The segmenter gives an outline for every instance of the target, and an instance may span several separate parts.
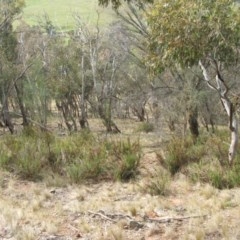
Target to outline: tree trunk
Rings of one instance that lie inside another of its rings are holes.
[[[4,103],[2,112],[3,114],[3,121],[6,127],[8,127],[8,128],[12,135],[14,132],[14,126],[11,119],[9,112],[8,103],[7,99]]]
[[[106,128],[107,132],[114,133],[119,133],[121,132],[117,126],[112,120],[111,115],[111,100],[109,103],[105,103],[105,107],[103,104],[104,104],[103,101],[99,101],[99,104],[98,109],[100,118],[103,120],[103,123]],[[106,106],[107,105],[109,106]]]
[[[238,138],[238,123],[235,111],[232,103],[227,94],[228,94],[228,90],[229,90],[225,82],[220,74],[218,63],[215,60],[214,63],[216,67],[216,82],[217,86],[215,86],[211,83],[210,82],[210,77],[209,77],[206,69],[203,65],[201,61],[199,61],[199,66],[201,67],[203,74],[205,80],[210,88],[218,92],[219,95],[224,108],[229,118],[229,128],[231,132],[231,142],[229,147],[228,158],[230,164],[232,164],[237,152]]]
[[[16,83],[15,82],[14,86],[17,96],[18,102],[20,109],[23,121],[23,126],[27,126],[29,125],[29,121],[28,121],[26,112],[24,106],[22,99],[22,94],[21,94],[19,89]]]
[[[88,128],[88,124],[86,111],[85,96],[85,81],[84,64],[84,56],[82,56],[81,66],[82,78],[82,86],[80,106],[81,110],[81,116],[79,120],[80,125],[82,129]]]
[[[8,127],[8,128],[12,135],[14,132],[14,126],[12,122],[11,117],[9,113],[9,108],[8,95],[6,95],[6,93],[8,94],[8,92],[4,86],[3,86],[1,90],[2,90],[2,116],[3,122],[6,127]]]
[[[229,117],[229,128],[231,132],[231,141],[228,154],[229,162],[231,165],[237,153],[238,137],[238,123],[235,111],[234,111],[232,102],[225,96],[221,96],[221,99],[224,107]]]
[[[192,136],[195,140],[199,135],[199,130],[198,117],[198,113],[197,108],[194,109],[189,111],[188,121],[189,125],[189,128]]]

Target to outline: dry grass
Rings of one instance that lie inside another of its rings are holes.
[[[159,133],[155,132],[144,134],[135,133],[130,121],[128,127],[119,120],[118,125],[122,128],[123,134],[106,136],[113,139],[120,138],[126,139],[130,136],[139,140],[145,146],[140,166],[140,174],[135,181],[131,181],[127,183],[115,182],[103,182],[92,184],[70,185],[64,182],[61,176],[49,176],[40,182],[35,182],[20,180],[11,173],[0,172],[0,239],[75,239],[112,240],[119,239],[130,240],[189,239],[240,239],[239,219],[240,209],[240,189],[236,188],[228,190],[219,190],[206,183],[193,183],[182,173],[175,174],[169,182],[168,193],[164,196],[151,194],[147,191],[142,191],[142,186],[146,186],[159,174],[161,163],[151,146],[160,145]],[[156,220],[169,217],[174,219],[160,223]],[[94,126],[96,132],[102,129],[96,122]],[[173,217],[187,217],[191,218],[178,220]]]
[[[81,236],[85,239],[199,239],[237,239],[240,233],[239,227],[240,199],[240,194],[239,189],[219,191],[208,185],[191,185],[186,180],[179,178],[172,182],[171,190],[171,194],[166,197],[154,196],[140,192],[137,183],[103,183],[86,186],[87,185],[77,186],[73,185],[66,188],[54,188],[48,187],[43,183],[35,183],[18,180],[8,174],[0,173],[4,175],[5,186],[1,188],[0,211],[1,209],[0,224],[0,236],[4,239],[8,238],[17,239],[36,239],[37,236],[41,239],[49,239],[50,236],[57,236],[62,239],[76,239]],[[108,220],[98,215],[90,214],[99,212],[103,215],[111,214],[129,216],[137,221],[142,221],[144,216],[156,219],[164,217],[206,215],[206,217],[192,218],[180,221],[172,221],[165,223],[144,222],[143,228],[137,229],[129,229],[129,218],[118,220]]]

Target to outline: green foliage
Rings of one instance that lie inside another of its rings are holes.
[[[235,62],[237,55],[236,49],[239,45],[240,33],[240,24],[239,7],[233,0],[216,0],[212,1],[204,0],[185,0],[173,1],[164,0],[160,1],[156,1],[151,10],[148,16],[150,31],[150,46],[151,54],[149,60],[150,64],[156,71],[166,66],[172,66],[175,64],[180,64],[185,67],[197,64],[199,60],[209,57],[228,64]]]
[[[240,156],[238,152],[234,166],[229,166],[227,153],[226,155],[228,146],[225,142],[229,136],[226,134],[226,130],[222,130],[218,130],[215,135],[209,136],[201,143],[205,145],[204,149],[205,155],[197,162],[189,162],[189,164],[184,166],[181,170],[184,173],[194,182],[198,182],[209,183],[213,186],[219,189],[231,188],[240,186]],[[194,150],[193,155],[199,155]]]
[[[240,186],[240,164],[238,163],[232,167],[230,167],[227,165],[221,165],[219,161],[216,159],[212,159],[210,163],[209,160],[204,159],[203,161],[202,161],[198,164],[189,164],[184,171],[187,176],[194,182],[198,182],[209,183],[213,186],[219,189],[231,188]]]
[[[40,146],[42,143],[38,141],[27,141],[26,143],[25,141],[25,146],[18,153],[17,158],[15,161],[15,166],[17,174],[19,174],[21,178],[35,180],[39,178],[40,176],[42,165],[44,165],[44,161],[45,161],[44,157],[45,153],[42,152],[42,146]]]
[[[27,179],[36,180],[43,177],[48,172],[61,175],[64,178],[68,179],[72,182],[79,183],[87,180],[98,181],[102,179],[127,181],[136,176],[141,154],[141,149],[138,143],[128,141],[112,142],[100,139],[96,137],[88,131],[82,131],[82,132],[61,138],[56,137],[52,134],[47,132],[42,132],[32,127],[25,129],[22,135],[14,136],[6,136],[1,139],[1,146],[0,167],[14,172],[23,178]]]
[[[143,132],[147,133],[155,131],[154,130],[154,124],[148,122],[144,122],[140,124],[137,129],[138,132]]]
[[[164,163],[169,170],[171,174],[175,174],[176,173],[185,165],[186,165],[191,162],[197,162],[204,156],[205,152],[205,147],[203,143],[202,143],[200,139],[199,140],[195,142],[191,137],[182,138],[174,137],[168,143],[166,147],[167,156],[165,160],[164,159]]]
[[[95,159],[86,160],[77,162],[78,161],[76,161],[68,166],[67,171],[69,177],[73,182],[78,183],[82,182],[86,180],[92,179],[93,180],[97,180],[102,173],[103,173],[102,169],[104,166],[103,162],[99,159],[95,158]]]
[[[20,136],[22,137],[16,136],[7,136],[2,142],[2,150],[1,159],[1,167],[7,169],[7,170],[16,172],[19,176],[23,178],[35,180],[39,178],[42,170],[42,167],[46,158],[47,153],[45,148],[45,144],[39,139],[32,137]]]
[[[132,143],[129,138],[126,142],[115,142],[111,147],[111,152],[115,159],[114,160],[113,169],[115,178],[121,181],[128,181],[133,178],[135,178],[138,173],[138,168],[141,156],[141,148],[138,142],[136,142]]]

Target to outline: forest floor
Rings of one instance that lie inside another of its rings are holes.
[[[88,183],[79,185],[64,183],[63,179],[52,176],[40,182],[34,182],[22,180],[8,172],[0,172],[0,239],[17,239],[62,240],[73,239],[96,240],[126,240],[193,239],[240,239],[240,189],[218,190],[208,184],[192,183],[182,174],[177,175],[171,180],[167,194],[163,196],[153,196],[147,193],[145,188],[160,166],[158,158],[155,152],[156,148],[159,144],[159,133],[154,132],[146,134],[140,133],[138,137],[143,147],[143,152],[140,167],[140,173],[136,180],[127,183],[115,182],[103,182],[92,184]]]

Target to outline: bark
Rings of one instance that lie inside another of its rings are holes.
[[[103,123],[106,128],[107,132],[112,133],[121,133],[121,132],[117,126],[114,122],[111,117],[111,107],[110,102],[109,104],[110,106],[106,106],[106,102],[104,107],[103,103],[104,104],[102,101],[98,101],[101,102],[98,107],[98,110],[100,118],[103,120]]]
[[[81,113],[81,117],[79,118],[79,122],[82,129],[88,128],[89,127],[88,125],[87,116],[85,100],[85,82],[84,65],[84,56],[82,56],[81,66],[82,78],[82,86],[81,99],[80,103]]]
[[[220,73],[218,65],[216,61],[214,61],[214,62],[216,69],[216,84],[218,85],[214,86],[210,81],[210,79],[206,69],[203,65],[201,61],[199,61],[199,66],[200,66],[203,73],[204,78],[210,88],[218,92],[219,95],[224,108],[229,118],[229,127],[231,134],[231,142],[229,147],[228,158],[230,164],[232,164],[237,152],[238,138],[238,123],[236,114],[232,103],[228,96],[228,88]]]
[[[212,112],[211,111],[209,105],[209,104],[206,100],[205,105],[206,113],[203,113],[202,116],[202,122],[208,132],[210,131],[210,130],[208,125],[210,124],[211,126],[211,130],[213,134],[215,131],[215,126]]]
[[[18,102],[20,109],[23,121],[23,126],[29,126],[29,122],[27,116],[27,115],[23,102],[22,95],[16,83],[15,82],[14,86],[17,96]]]
[[[3,117],[3,121],[6,127],[8,127],[8,128],[12,135],[14,132],[14,126],[12,122],[11,117],[9,113],[8,101],[5,101],[3,106],[2,113]]]
[[[192,109],[194,110],[190,110],[189,113],[188,119],[189,127],[192,137],[195,139],[199,136],[199,129],[198,118],[198,114],[197,109]]]
[[[56,105],[59,111],[61,111],[62,115],[64,119],[64,121],[67,127],[69,132],[72,132],[72,127],[73,127],[71,123],[69,122],[68,118],[69,116],[68,109],[63,103],[63,102],[60,103],[56,101]]]

